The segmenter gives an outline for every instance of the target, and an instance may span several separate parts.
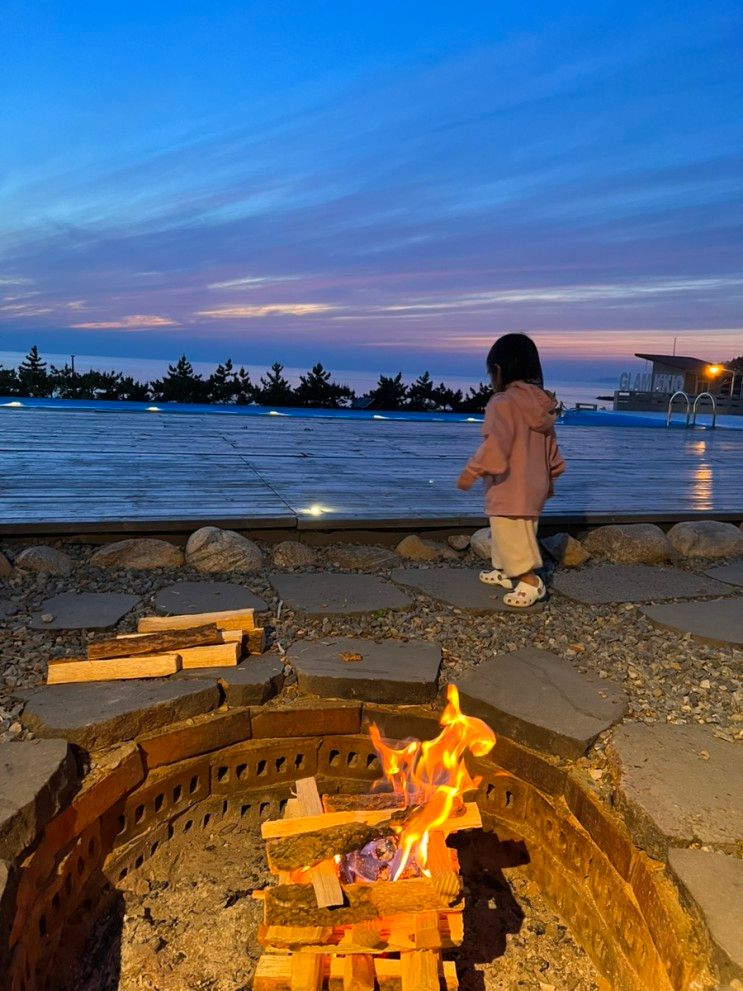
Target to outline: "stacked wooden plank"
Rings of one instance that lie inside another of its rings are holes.
[[[268,821],[262,825],[269,866],[280,883],[253,894],[264,902],[264,920],[258,935],[265,952],[257,963],[253,991],[419,991],[456,991],[458,984],[454,961],[443,961],[442,952],[459,946],[463,938],[463,890],[456,853],[445,845],[450,832],[482,826],[476,804],[467,804],[462,815],[450,818],[440,830],[430,835],[429,876],[340,884],[334,858],[369,841],[364,837],[389,835],[392,823],[404,820],[405,812],[376,808],[360,808],[329,812],[322,807],[313,778],[297,782],[297,798],[288,802],[285,819]]]
[[[47,684],[151,678],[171,675],[183,669],[236,666],[241,659],[250,654],[261,654],[265,649],[265,628],[255,626],[254,609],[244,609],[186,615],[144,617],[139,620],[137,632],[93,639],[88,643],[85,657],[52,659],[48,662]]]

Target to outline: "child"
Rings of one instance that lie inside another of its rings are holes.
[[[539,516],[547,499],[553,495],[553,482],[564,470],[553,427],[557,417],[555,396],[544,390],[542,369],[536,344],[525,334],[513,333],[499,338],[488,353],[487,367],[495,393],[487,404],[483,428],[484,441],[460,476],[457,486],[466,492],[480,476],[485,481],[485,507],[490,518],[493,570],[479,574],[483,582],[514,590],[504,596],[506,605],[519,608],[529,607],[546,597],[546,587],[535,571],[542,563],[536,536]]]

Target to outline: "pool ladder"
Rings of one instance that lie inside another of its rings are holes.
[[[685,427],[687,428],[696,426],[697,408],[701,400],[708,399],[711,404],[712,420],[710,429],[714,429],[716,425],[716,402],[714,396],[708,392],[704,392],[696,396],[692,407],[691,400],[688,394],[681,390],[677,390],[670,398],[668,405],[667,413],[666,428],[670,427],[672,418],[674,401],[678,398],[684,400],[686,411],[686,416]]]

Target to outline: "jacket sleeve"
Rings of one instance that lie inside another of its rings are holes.
[[[484,426],[484,440],[465,468],[475,479],[486,475],[497,475],[506,472],[514,435],[513,426],[506,402],[491,405],[487,410]]]
[[[554,429],[549,436],[548,440],[547,453],[550,476],[550,480],[553,481],[565,472],[565,464],[559,450]]]

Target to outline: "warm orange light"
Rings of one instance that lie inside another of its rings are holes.
[[[709,375],[714,376],[718,375],[722,371],[722,367],[718,365],[714,364],[708,366],[707,371]]]
[[[393,879],[399,879],[409,862],[414,861],[427,874],[427,853],[430,832],[441,828],[449,817],[463,807],[465,793],[478,787],[479,779],[472,777],[465,766],[464,757],[468,750],[475,756],[486,756],[495,745],[495,734],[482,720],[463,714],[459,706],[459,692],[454,684],[447,687],[447,704],[440,719],[441,733],[432,741],[412,740],[402,746],[394,747],[384,742],[377,726],[373,724],[369,728],[372,741],[379,755],[385,778],[408,807],[419,807],[409,817],[399,836],[400,858]]]

